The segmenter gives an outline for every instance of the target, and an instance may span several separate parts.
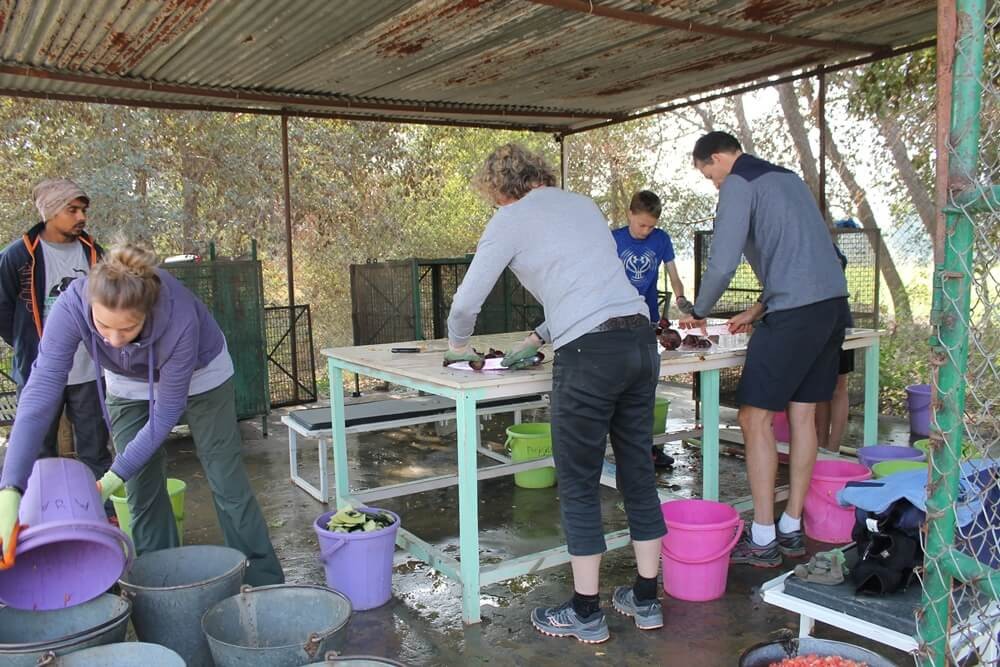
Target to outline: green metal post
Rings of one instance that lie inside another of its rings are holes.
[[[720,370],[700,371],[700,391],[702,418],[703,499],[717,501],[719,497],[719,434]]]
[[[962,446],[968,348],[974,231],[972,222],[963,211],[946,210],[943,265],[936,267],[933,319],[937,323],[935,344],[932,352],[937,370],[937,403],[932,407],[935,426],[942,434],[945,445],[940,451],[930,448],[930,494],[927,500],[927,532],[922,612],[918,619],[918,631],[925,648],[918,660],[923,667],[943,667],[947,662],[952,577],[945,560],[954,543],[956,520],[954,506],[957,499],[960,454]],[[958,0],[951,122],[949,140],[948,191],[953,195],[970,187],[976,171],[979,146],[981,94],[980,78],[983,67],[984,45],[985,0]]]
[[[336,506],[340,508],[345,504],[350,495],[349,488],[349,475],[345,423],[344,396],[342,369],[331,357],[328,361],[328,373],[330,390],[332,438],[332,448],[334,461],[335,489]]]
[[[420,273],[419,262],[413,258],[411,266],[412,299],[414,314],[414,340],[424,340],[423,331],[420,285]]]
[[[216,245],[213,240],[209,245],[209,261],[216,261]]]
[[[480,564],[479,555],[477,451],[476,446],[478,437],[475,395],[463,391],[456,399],[459,494],[460,547],[460,565],[463,601],[463,621],[468,624],[480,622]]]
[[[865,350],[864,402],[863,444],[869,446],[877,443],[878,418],[880,350],[878,337],[874,339],[874,343]]]

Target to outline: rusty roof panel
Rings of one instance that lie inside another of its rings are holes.
[[[867,54],[864,49],[899,46],[934,36],[937,4],[932,0],[598,0],[592,3],[567,0],[345,0],[93,0],[85,3],[74,0],[0,1],[0,89],[35,94],[65,95],[150,103],[168,103],[379,116],[552,127],[616,117],[699,92],[810,64],[832,63]],[[706,27],[699,31],[678,28],[677,21]]]

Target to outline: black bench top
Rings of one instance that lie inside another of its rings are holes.
[[[445,415],[455,412],[455,402],[447,398],[436,396],[415,396],[404,398],[386,399],[345,405],[345,426],[350,427],[412,418]],[[330,407],[323,407],[290,412],[289,417],[309,431],[327,430],[332,428]],[[489,400],[477,402],[477,409],[511,406],[541,400],[540,394],[519,397]]]

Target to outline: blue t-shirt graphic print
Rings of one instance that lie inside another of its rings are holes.
[[[660,263],[673,261],[675,257],[671,239],[667,233],[661,229],[654,229],[646,239],[636,239],[631,236],[628,227],[621,227],[612,232],[627,277],[649,306],[651,322],[656,323],[659,319],[657,296],[657,287]]]

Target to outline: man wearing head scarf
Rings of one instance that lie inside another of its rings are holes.
[[[0,255],[0,335],[14,350],[13,377],[20,392],[27,382],[45,329],[45,319],[57,299],[74,279],[88,274],[91,267],[104,252],[85,232],[86,214],[90,199],[77,184],[67,179],[48,179],[36,184],[32,196],[41,221],[7,246]],[[112,461],[108,443],[108,430],[104,421],[97,391],[95,368],[89,354],[82,347],[77,352],[63,397],[65,411],[73,426],[77,456],[99,479],[109,468]],[[58,416],[48,431],[43,445],[42,456],[56,456],[58,452]]]

